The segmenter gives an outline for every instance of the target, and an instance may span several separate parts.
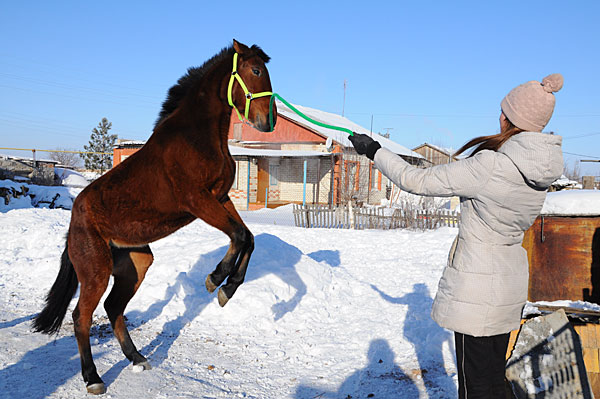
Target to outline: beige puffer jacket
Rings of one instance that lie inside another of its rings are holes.
[[[461,196],[461,218],[458,236],[439,284],[432,311],[432,318],[442,327],[472,336],[488,336],[506,333],[519,327],[522,309],[527,299],[528,281],[528,263],[526,251],[522,247],[523,233],[531,226],[541,210],[550,184],[561,176],[563,168],[561,137],[537,132],[524,132],[510,138],[497,152],[486,150],[464,160],[423,169],[415,168],[393,153],[383,148],[376,152],[374,161],[377,168],[401,188],[411,193],[429,196]]]

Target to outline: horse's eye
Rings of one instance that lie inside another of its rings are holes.
[[[261,71],[257,68],[253,68],[252,71],[253,72],[255,76],[259,76],[261,75]]]

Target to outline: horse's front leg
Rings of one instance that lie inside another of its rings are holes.
[[[194,196],[189,206],[190,212],[210,225],[224,232],[231,240],[230,246],[225,256],[212,273],[207,276],[206,285],[209,292],[213,292],[227,277],[231,276],[226,285],[219,290],[219,304],[223,307],[233,295],[237,288],[242,284],[249,258],[254,246],[254,238],[237,213],[230,200],[226,197],[224,203],[219,202],[208,190],[203,190]],[[237,272],[243,265],[243,274],[240,279]]]
[[[219,304],[223,307],[233,295],[237,289],[244,281],[249,261],[254,248],[254,237],[242,220],[229,197],[227,197],[223,205],[228,212],[246,229],[246,236],[244,240],[244,245],[239,253],[235,267],[230,270],[226,284],[220,288],[218,295]]]

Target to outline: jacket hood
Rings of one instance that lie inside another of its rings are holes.
[[[528,183],[536,187],[547,188],[562,175],[563,169],[563,161],[561,145],[563,137],[559,136],[537,132],[522,132],[512,137],[502,145],[498,152],[507,155],[518,169]]]

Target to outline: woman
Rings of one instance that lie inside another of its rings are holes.
[[[528,281],[528,263],[526,251],[521,246],[524,232],[532,225],[542,208],[548,187],[562,175],[563,163],[560,136],[540,133],[552,117],[555,101],[553,93],[562,88],[563,80],[561,74],[551,74],[541,82],[531,81],[514,88],[501,102],[500,134],[476,138],[464,145],[457,154],[476,146],[468,158],[455,162],[423,169],[415,168],[366,135],[357,134],[349,137],[357,152],[374,160],[376,167],[402,189],[415,194],[430,196],[461,196],[461,221],[457,238],[452,245],[447,266],[440,281],[432,309],[432,317],[440,326],[455,331],[455,337],[460,398],[504,398],[504,379],[505,359],[510,331],[519,328],[522,309],[527,299]]]

